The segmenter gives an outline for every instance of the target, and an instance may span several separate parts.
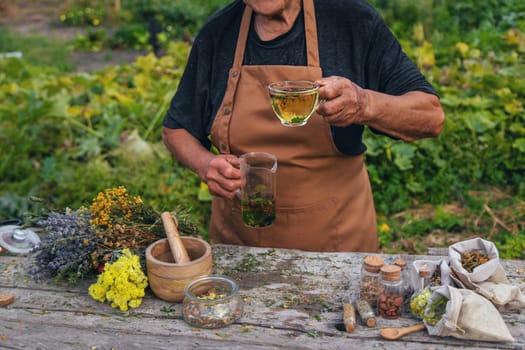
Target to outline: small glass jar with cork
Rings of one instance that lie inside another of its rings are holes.
[[[401,258],[396,258],[393,264],[401,268],[401,278],[403,282],[404,296],[403,313],[410,313],[409,303],[414,291],[412,280],[409,267],[405,259]]]
[[[369,303],[372,308],[375,309],[377,304],[377,299],[379,294],[381,290],[380,275],[380,270],[384,264],[384,260],[381,256],[375,255],[366,256],[363,262],[361,270],[360,283],[360,299],[362,299]]]
[[[428,302],[430,297],[432,293],[429,287],[431,278],[431,272],[429,268],[425,267],[421,267],[418,272],[419,278],[418,283],[412,296],[410,300],[410,310],[413,316],[417,318],[422,319]]]
[[[401,276],[401,267],[394,265],[386,265],[381,268],[381,284],[382,288],[377,300],[377,308],[379,316],[386,319],[397,319],[402,315],[404,296],[404,288]]]

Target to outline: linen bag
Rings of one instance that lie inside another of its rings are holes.
[[[449,263],[451,268],[454,272],[455,276],[461,280],[469,283],[473,283],[486,281],[493,277],[502,282],[508,282],[503,273],[503,276],[499,273],[493,276],[500,266],[498,250],[493,242],[479,238],[472,239],[456,243],[450,246],[448,250],[449,256]],[[490,260],[474,268],[472,272],[467,271],[462,265],[462,256],[470,252],[477,252],[485,254],[490,258]]]
[[[432,305],[439,299],[443,297],[448,299],[444,313],[437,323],[430,323],[426,318],[424,321],[427,330],[430,335],[439,336],[449,336],[460,339],[483,341],[502,342],[513,342],[514,340],[499,312],[491,302],[482,296],[471,290],[467,289],[459,289],[452,286],[443,286],[434,290],[425,309],[425,317],[432,315],[435,311]]]
[[[475,238],[470,240],[459,242],[449,247],[450,278],[455,282],[458,287],[469,289],[478,293],[493,302],[500,311],[507,311],[522,310],[525,306],[525,284],[518,286],[510,284],[503,268],[500,263],[498,250],[492,242],[479,238]],[[472,272],[467,271],[462,265],[461,258],[466,253],[475,251],[483,253],[490,257],[490,260],[474,268]]]

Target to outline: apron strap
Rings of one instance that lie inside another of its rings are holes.
[[[232,69],[240,69],[243,61],[247,39],[251,22],[251,19],[253,10],[249,6],[245,6],[243,16],[241,21],[240,30],[237,42],[233,65]]]
[[[215,121],[212,126],[212,135],[217,135],[218,147],[221,154],[230,154],[231,152],[229,136],[229,130],[233,107],[233,103],[239,80],[241,71],[241,67],[243,60],[245,50],[244,50],[250,26],[252,10],[249,6],[245,6],[245,8],[241,22],[233,64],[229,71],[229,75],[224,97],[216,116]]]
[[[304,13],[305,23],[306,43],[307,49],[307,65],[314,67],[320,67],[318,43],[317,27],[315,13],[314,0],[303,0]]]

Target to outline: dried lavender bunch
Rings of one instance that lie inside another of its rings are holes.
[[[46,234],[42,241],[33,251],[33,265],[29,270],[30,277],[37,281],[46,278],[53,278],[59,280],[68,280],[73,284],[88,275],[94,273],[94,270],[91,257],[97,246],[99,240],[90,229],[90,213],[85,209],[81,208],[75,211],[68,209],[62,214],[53,211],[48,214],[47,218],[39,220],[37,224],[44,229]]]

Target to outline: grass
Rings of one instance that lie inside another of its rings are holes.
[[[439,206],[424,205],[414,206],[409,209],[390,216],[383,216],[379,214],[378,220],[379,226],[379,235],[382,251],[386,253],[396,253],[425,254],[429,247],[442,248],[463,240],[479,237],[493,241],[498,245],[500,256],[504,258],[523,258],[525,254],[525,228],[523,219],[525,218],[525,201],[519,198],[508,195],[502,189],[487,187],[480,191],[469,192],[464,200]]]
[[[32,65],[39,66],[52,66],[62,71],[69,71],[73,69],[73,65],[70,61],[70,57],[71,47],[68,41],[56,38],[50,38],[43,36],[23,36],[15,33],[4,28],[0,28],[0,53],[13,52],[21,52],[25,60]]]

